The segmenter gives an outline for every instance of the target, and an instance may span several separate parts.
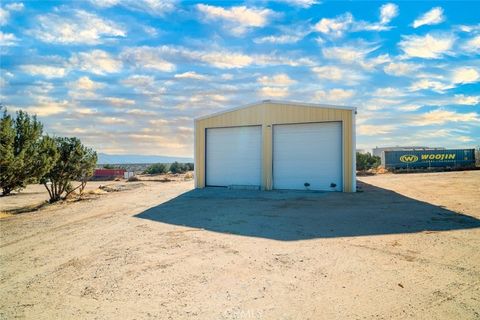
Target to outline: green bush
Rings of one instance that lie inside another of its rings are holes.
[[[33,183],[38,182],[41,177],[52,168],[54,159],[50,157],[47,149],[51,141],[46,137],[42,136],[43,125],[37,119],[35,115],[31,116],[27,113],[20,110],[16,113],[16,117],[11,117],[5,108],[0,119],[0,185],[3,195],[8,195],[14,190],[21,190],[29,183]],[[0,110],[4,108],[0,104]]]
[[[186,169],[188,171],[193,171],[194,169],[194,164],[192,163],[185,163]]]
[[[168,172],[167,167],[167,165],[162,163],[155,163],[157,164],[153,164],[148,167],[147,168],[144,172],[146,174],[163,174]]]
[[[175,162],[170,165],[169,171],[174,174],[180,173],[184,173],[188,170],[186,165],[184,164],[179,163],[175,161]]]
[[[45,150],[50,156],[54,163],[53,167],[45,174],[41,180],[48,192],[50,197],[50,202],[55,202],[59,200],[67,198],[72,192],[79,189],[81,194],[86,186],[88,180],[93,174],[97,161],[97,155],[95,151],[84,146],[78,138],[57,137],[53,138],[48,138],[49,142]],[[72,187],[72,181],[81,181],[77,187]]]
[[[367,170],[374,168],[376,168],[381,164],[381,160],[380,157],[371,155],[370,153],[361,153],[357,152],[356,155],[356,169],[360,171]]]

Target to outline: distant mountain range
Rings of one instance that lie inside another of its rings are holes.
[[[98,164],[131,164],[154,163],[172,163],[176,161],[182,163],[193,162],[193,158],[183,157],[162,156],[142,155],[116,155],[110,154],[98,153]]]

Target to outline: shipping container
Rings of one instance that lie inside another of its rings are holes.
[[[384,151],[385,168],[390,169],[405,169],[428,168],[466,168],[475,166],[475,149],[448,149],[446,150],[422,150],[400,151]]]
[[[112,180],[118,178],[123,178],[126,170],[124,169],[95,169],[94,174],[92,178],[94,180]]]

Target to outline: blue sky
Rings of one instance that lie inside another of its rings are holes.
[[[398,145],[420,145],[454,147],[474,147],[480,144],[480,1],[420,2],[332,2],[308,0],[286,1],[217,1],[213,2],[142,0],[85,0],[81,1],[53,1],[1,2],[0,17],[1,92],[0,101],[12,111],[23,109],[38,115],[49,134],[80,137],[84,143],[106,153],[193,156],[193,118],[210,113],[264,99],[288,100],[358,107],[357,130],[357,147],[367,149],[377,146]]]

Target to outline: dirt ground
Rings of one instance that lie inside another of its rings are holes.
[[[0,318],[63,319],[382,319],[480,319],[480,171],[393,175],[389,174],[360,178],[363,192],[353,194],[279,191],[268,192],[216,189],[192,190],[194,182],[181,180],[165,183],[155,181],[115,182],[119,191],[95,195],[86,200],[45,206],[38,211],[6,216],[0,220],[1,233],[0,256]],[[29,205],[46,197],[39,186],[30,186],[22,194],[0,199],[0,211]],[[98,182],[88,188],[96,189]]]

